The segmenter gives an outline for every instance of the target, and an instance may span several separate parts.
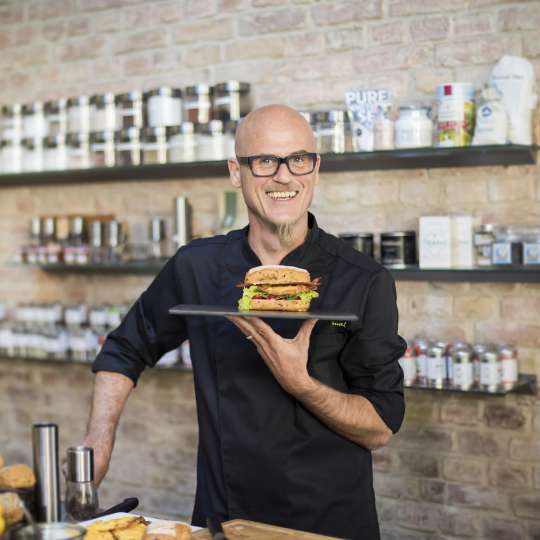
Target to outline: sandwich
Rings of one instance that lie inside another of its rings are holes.
[[[312,280],[308,271],[297,267],[277,265],[265,265],[252,268],[247,272],[243,283],[237,285],[243,288],[243,294],[238,303],[239,311],[260,310],[267,310],[301,312],[308,311],[311,300],[318,297],[317,289],[320,282],[320,277]]]

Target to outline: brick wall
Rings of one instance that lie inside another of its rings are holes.
[[[436,83],[446,80],[467,80],[480,84],[503,52],[528,56],[540,77],[540,1],[508,2],[493,0],[418,1],[414,0],[318,1],[232,0],[168,1],[132,0],[0,0],[0,102],[27,101],[96,92],[144,89],[163,83],[179,85],[237,78],[252,82],[255,103],[285,102],[304,109],[340,105],[346,88],[388,86],[402,97],[432,97]],[[409,390],[406,424],[387,449],[374,453],[379,510],[385,538],[540,538],[540,401],[531,397],[488,398],[443,396]],[[0,301],[129,302],[148,284],[148,277],[58,276],[5,265],[17,245],[25,241],[30,216],[50,213],[113,213],[133,225],[153,215],[171,215],[173,197],[186,194],[194,204],[196,234],[215,228],[221,193],[229,187],[227,179],[209,178],[197,180],[3,188],[0,193]],[[322,227],[336,233],[351,230],[379,231],[415,228],[419,215],[438,212],[470,212],[488,222],[540,223],[540,168],[533,166],[345,173],[323,176],[313,206]],[[123,417],[110,473],[101,490],[103,504],[113,503],[123,496],[138,495],[147,514],[189,517],[192,505],[196,428],[191,377],[185,374],[166,374],[154,371],[145,374]],[[398,282],[400,332],[408,338],[418,332],[445,339],[508,340],[518,343],[523,371],[540,375],[540,285]],[[84,367],[0,361],[0,450],[11,459],[30,459],[30,424],[45,417],[60,422],[63,448],[81,441],[90,399],[92,377]]]

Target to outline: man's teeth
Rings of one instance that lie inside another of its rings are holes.
[[[289,199],[295,197],[298,192],[294,191],[290,191],[288,192],[267,192],[267,193],[271,198],[276,199]]]

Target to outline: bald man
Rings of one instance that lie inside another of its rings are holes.
[[[196,240],[178,251],[134,305],[119,327],[110,334],[93,365],[96,378],[92,411],[85,443],[94,447],[98,483],[106,473],[112,451],[116,426],[128,395],[145,367],[153,367],[162,355],[189,338],[193,365],[199,427],[197,482],[193,524],[203,526],[208,515],[223,520],[242,518],[344,538],[379,539],[379,530],[373,490],[371,451],[385,445],[400,426],[404,415],[403,376],[397,361],[406,345],[398,335],[395,287],[388,270],[318,227],[314,216],[308,212],[319,176],[320,161],[311,127],[297,111],[285,106],[273,105],[254,110],[240,123],[236,136],[236,156],[228,161],[231,183],[241,191],[248,209],[249,226],[226,235]],[[181,303],[235,306],[241,293],[235,284],[242,282],[248,269],[262,264],[281,264],[306,268],[312,276],[321,278],[320,296],[312,302],[313,308],[339,309],[359,314],[358,323],[273,319],[268,322],[248,317],[169,317],[168,308]]]

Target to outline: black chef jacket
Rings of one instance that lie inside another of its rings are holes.
[[[136,382],[145,367],[152,367],[164,353],[178,346],[186,337],[190,340],[199,427],[197,486],[193,523],[204,527],[206,515],[215,514],[222,520],[242,518],[344,538],[369,540],[380,538],[373,490],[371,452],[331,430],[278,384],[253,345],[229,320],[219,317],[181,317],[168,315],[168,309],[180,303],[235,306],[243,291],[235,285],[242,282],[248,269],[261,264],[247,242],[247,228],[221,236],[196,240],[178,250],[130,310],[119,327],[110,334],[93,365],[93,370],[120,372]],[[311,376],[340,392],[362,395],[369,400],[389,428],[396,433],[404,416],[403,375],[397,361],[404,351],[405,343],[397,334],[396,288],[389,272],[374,261],[318,227],[310,213],[308,239],[280,262],[308,269],[312,277],[321,277],[320,296],[310,304],[314,307],[358,313],[360,322],[318,321],[310,341],[308,369]],[[271,318],[267,321],[279,335],[290,338],[295,336],[302,322]]]

